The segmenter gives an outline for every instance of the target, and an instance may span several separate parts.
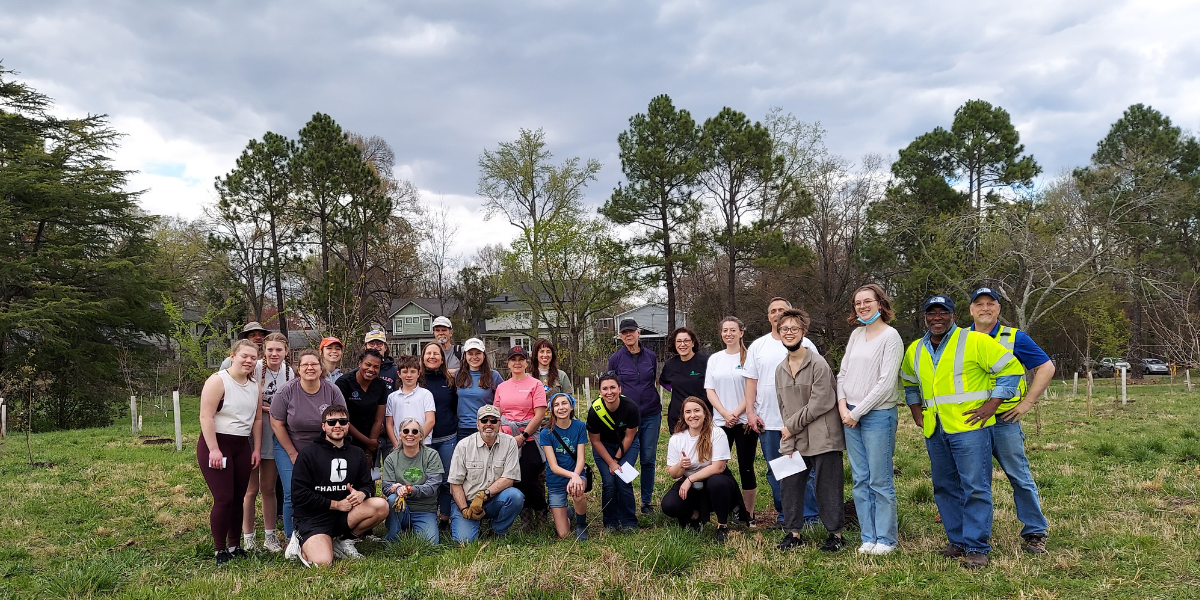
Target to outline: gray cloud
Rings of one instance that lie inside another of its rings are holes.
[[[655,94],[666,93],[701,121],[727,104],[759,119],[773,105],[826,126],[830,148],[853,159],[867,152],[890,154],[935,125],[948,125],[954,109],[967,99],[983,98],[1010,110],[1027,146],[1050,174],[1087,161],[1096,142],[1129,103],[1151,103],[1188,129],[1200,123],[1200,49],[1189,42],[1200,11],[1194,4],[1095,2],[758,2],[437,2],[242,3],[48,2],[6,3],[0,14],[0,59],[72,113],[106,113],[129,135],[119,157],[121,166],[144,171],[133,183],[151,188],[145,199],[152,211],[192,213],[210,194],[211,178],[228,170],[247,140],[270,130],[293,136],[315,110],[332,114],[347,130],[384,136],[396,150],[399,172],[413,180],[432,202],[442,198],[465,219],[481,219],[474,193],[479,153],[515,136],[519,127],[544,127],[556,157],[595,157],[606,165],[588,198],[598,205],[621,178],[615,137]],[[484,242],[508,235],[503,227],[471,228]]]

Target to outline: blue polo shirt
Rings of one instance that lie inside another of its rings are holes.
[[[1043,365],[1051,360],[1049,356],[1022,330],[1018,330],[1014,342],[1013,353],[1026,370],[1031,370]],[[991,337],[996,338],[1000,325],[998,321],[989,333]],[[974,331],[974,323],[970,327]]]
[[[608,370],[616,372],[622,395],[639,407],[641,417],[644,418],[661,413],[662,409],[661,397],[656,387],[657,375],[657,361],[655,353],[644,346],[636,355],[630,352],[627,347],[623,346],[608,359]]]

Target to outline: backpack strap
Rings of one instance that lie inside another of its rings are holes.
[[[606,426],[611,430],[615,431],[616,422],[605,406],[602,398],[598,398],[592,402],[591,408]]]

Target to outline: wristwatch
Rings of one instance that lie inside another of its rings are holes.
[[[485,489],[484,492],[486,499],[490,500],[492,497],[492,493],[491,495],[490,489]]]

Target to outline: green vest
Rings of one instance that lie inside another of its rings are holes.
[[[901,377],[906,388],[917,387],[922,401],[924,420],[924,433],[927,438],[932,436],[936,426],[936,420],[940,420],[944,431],[949,434],[965,432],[993,425],[996,421],[993,417],[982,423],[968,426],[965,411],[979,408],[989,400],[997,375],[1022,375],[1023,369],[1013,354],[988,335],[958,327],[942,341],[941,358],[936,366],[920,338],[907,347],[901,366]]]

